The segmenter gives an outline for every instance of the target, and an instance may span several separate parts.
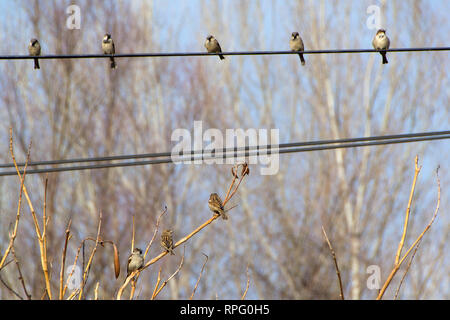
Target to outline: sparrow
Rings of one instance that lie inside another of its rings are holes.
[[[210,196],[208,203],[210,210],[217,214],[219,214],[225,220],[229,219],[228,218],[228,215],[226,214],[221,200],[217,193],[212,193]]]
[[[139,269],[143,266],[144,262],[144,259],[142,255],[142,250],[138,248],[134,248],[133,253],[129,256],[127,266],[127,277],[134,271]]]
[[[375,50],[384,50],[389,49],[390,44],[390,40],[389,39],[386,35],[386,31],[383,29],[379,29],[376,34],[372,42],[373,46]],[[388,62],[385,51],[379,52],[382,56],[382,64],[387,64]]]
[[[102,49],[104,54],[115,54],[115,48],[114,43],[112,39],[110,34],[105,34],[103,38],[102,45]],[[117,66],[113,57],[110,57],[111,64],[111,68],[113,69],[117,68]]]
[[[304,51],[304,45],[301,37],[300,37],[298,32],[292,32],[290,42],[290,47],[292,51]],[[302,66],[305,65],[305,61],[302,53],[297,54],[299,55]]]
[[[28,48],[29,54],[32,56],[39,56],[41,53],[41,48],[40,44],[38,40],[33,38],[30,42]],[[39,62],[37,58],[35,58],[34,61],[34,69],[40,69]]]
[[[207,50],[208,53],[218,53],[222,52],[220,45],[216,39],[212,35],[208,35],[206,39],[206,41],[204,45]],[[225,59],[226,58],[222,55],[218,55],[221,60]]]
[[[172,255],[174,255],[173,250],[173,240],[172,236],[173,230],[167,229],[168,230],[164,230],[161,235],[161,241],[160,243],[163,248]]]

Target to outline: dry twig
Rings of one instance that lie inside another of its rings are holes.
[[[417,180],[418,175],[421,169],[422,168],[418,166],[418,156],[416,156],[415,159],[415,172],[411,189],[408,203],[406,211],[403,232],[398,248],[395,258],[395,265],[397,265],[398,264],[402,249],[403,248],[407,232],[407,228],[410,214],[410,210]]]
[[[395,294],[394,296],[394,300],[396,300],[398,296],[400,289],[405,278],[411,266],[413,260],[418,249],[420,245],[420,241],[419,241],[416,246],[414,251],[409,261],[405,271],[401,279]]]
[[[13,289],[11,287],[7,282],[3,280],[3,279],[0,275],[0,282],[11,292],[21,300],[24,300],[22,296]]]
[[[84,287],[86,283],[91,264],[92,264],[93,258],[96,252],[98,244],[99,244],[100,240],[100,234],[102,218],[102,213],[100,210],[99,219],[97,234],[95,245],[92,251],[87,264],[84,271],[83,275],[83,279],[81,285],[78,299],[81,300],[83,292]]]
[[[95,287],[94,290],[94,300],[98,300],[98,292],[99,282],[97,282]]]
[[[157,219],[154,233],[151,240],[150,241],[147,246],[143,256],[145,260],[147,254],[155,239],[159,228],[160,221],[162,217],[167,211],[167,206],[165,206],[164,209]]]
[[[249,287],[250,282],[249,269],[249,264],[247,264],[246,272],[247,278],[246,288],[241,298],[241,300],[244,300],[247,294]]]
[[[30,209],[32,216],[39,245],[40,251],[41,264],[44,275],[44,277],[46,288],[46,293],[49,299],[52,299],[51,287],[50,283],[46,247],[46,235],[45,231],[48,221],[44,213],[43,218],[43,225],[44,231],[42,234],[41,232],[35,211],[28,193],[25,184],[23,184],[23,191]],[[17,173],[20,180],[22,181],[22,176],[18,167],[14,154],[13,147],[12,128],[10,128],[10,153]]]
[[[20,280],[25,294],[28,300],[31,300],[31,294],[28,293],[24,280],[23,275],[21,271],[20,265],[15,253],[14,246],[11,247],[11,252],[13,256],[15,262],[19,273],[19,280]]]
[[[382,298],[387,288],[395,275],[404,261],[421,240],[426,232],[429,230],[435,219],[439,210],[440,202],[440,193],[441,191],[440,186],[440,182],[438,174],[439,167],[436,171],[437,178],[438,196],[437,203],[434,214],[428,224],[423,231],[409,248],[403,257],[398,259],[398,263],[395,264],[392,270],[387,279],[383,285],[376,299],[379,300]],[[405,222],[406,224],[406,219]]]
[[[23,174],[21,179],[19,197],[15,223],[13,231],[11,235],[10,234],[10,239],[9,243],[1,260],[0,261],[0,270],[1,270],[11,249],[12,249],[17,233],[20,218],[21,206],[21,202],[23,193],[23,189],[26,173],[28,163],[30,155],[31,145],[31,143],[30,143],[27,154],[27,156],[24,168]]]
[[[159,288],[159,290],[158,288],[154,294],[153,294],[151,299],[154,300],[156,297],[166,285],[176,274],[178,274],[182,267],[184,262],[185,252],[185,247],[184,245],[183,255],[180,262],[179,266],[175,272],[166,280],[165,280]]]
[[[63,289],[64,273],[66,257],[68,242],[71,236],[70,235],[70,228],[72,220],[69,220],[69,222],[66,228],[65,233],[65,242],[61,259],[60,279],[60,283],[59,298],[61,301],[63,298]]]
[[[338,279],[339,282],[340,296],[343,301],[345,299],[343,291],[343,287],[341,277],[339,268],[335,252],[329,240],[325,231],[324,227],[322,225],[322,231],[324,235],[326,241],[328,245],[334,261],[336,272]]]
[[[155,296],[160,283],[161,279],[162,266],[160,266],[158,274],[156,283],[153,291],[152,296],[153,297]]]
[[[193,298],[195,293],[203,273],[205,267],[208,260],[208,256],[206,254],[202,253],[205,257],[205,261],[202,266],[199,276],[191,294],[190,299],[191,301]]]

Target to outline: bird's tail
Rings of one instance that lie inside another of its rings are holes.
[[[305,64],[305,60],[303,56],[303,54],[299,54],[300,60],[303,67]]]
[[[225,210],[221,210],[220,215],[223,219],[224,220],[228,220],[228,215],[227,215]]]
[[[34,62],[34,69],[40,69],[38,58],[37,60],[35,57]]]
[[[382,63],[384,64],[388,64],[388,61],[386,56],[386,52],[381,52],[381,54],[383,58]]]
[[[111,69],[113,69],[117,68],[117,66],[113,57],[110,58],[111,64]]]
[[[170,253],[171,255],[175,255],[175,252],[174,254],[173,249],[172,247],[168,247],[168,246],[164,244],[163,247],[165,251]]]
[[[223,60],[226,58],[222,55],[219,55],[219,57],[222,61]]]

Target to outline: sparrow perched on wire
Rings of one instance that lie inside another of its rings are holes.
[[[219,214],[225,220],[229,219],[228,218],[228,215],[226,214],[223,206],[222,201],[217,193],[212,193],[210,196],[208,203],[210,210],[217,214]]]
[[[127,266],[127,277],[134,271],[140,269],[144,264],[144,259],[142,255],[142,250],[138,248],[134,248],[133,253],[129,256]]]
[[[105,34],[103,38],[102,45],[102,49],[104,54],[115,54],[115,46],[110,34]],[[112,69],[118,68],[115,62],[114,57],[110,57],[111,65],[110,65]]]
[[[28,48],[29,54],[32,56],[39,56],[41,53],[41,48],[40,44],[38,40],[33,38],[30,42]],[[40,69],[39,62],[37,58],[35,58],[34,61],[34,69]]]
[[[206,41],[204,45],[207,50],[208,53],[218,53],[222,52],[220,45],[216,39],[212,35],[208,35],[206,39]],[[226,58],[222,55],[218,55],[221,60],[225,59]]]
[[[376,34],[372,42],[373,46],[375,50],[384,50],[389,49],[390,44],[390,40],[389,39],[386,35],[386,31],[383,29],[379,29]],[[387,64],[388,62],[385,51],[381,51],[380,53],[382,56],[382,64]]]
[[[304,45],[301,37],[300,37],[298,32],[292,32],[290,42],[290,47],[292,51],[304,51]],[[302,66],[305,65],[305,61],[302,53],[297,54],[299,55]]]
[[[160,243],[163,248],[172,255],[174,255],[173,250],[173,240],[172,233],[173,235],[173,230],[167,229],[168,230],[164,230],[161,235],[161,243]]]

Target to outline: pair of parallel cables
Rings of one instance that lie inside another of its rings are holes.
[[[186,152],[173,152],[151,153],[93,157],[55,160],[29,161],[28,163],[27,174],[31,174],[99,169],[151,165],[169,163],[179,163],[196,161],[217,159],[244,158],[255,156],[307,152],[345,148],[352,148],[407,143],[436,140],[450,139],[450,131],[437,131],[435,132],[427,132],[365,137],[328,140],[323,140],[266,145],[251,146],[228,148],[194,150]],[[0,172],[0,176],[9,176],[17,174],[15,170]],[[15,168],[13,163],[0,164],[0,169]],[[23,173],[24,163],[17,163]],[[35,168],[40,166],[47,166],[44,168]],[[89,163],[84,165],[78,164]]]

